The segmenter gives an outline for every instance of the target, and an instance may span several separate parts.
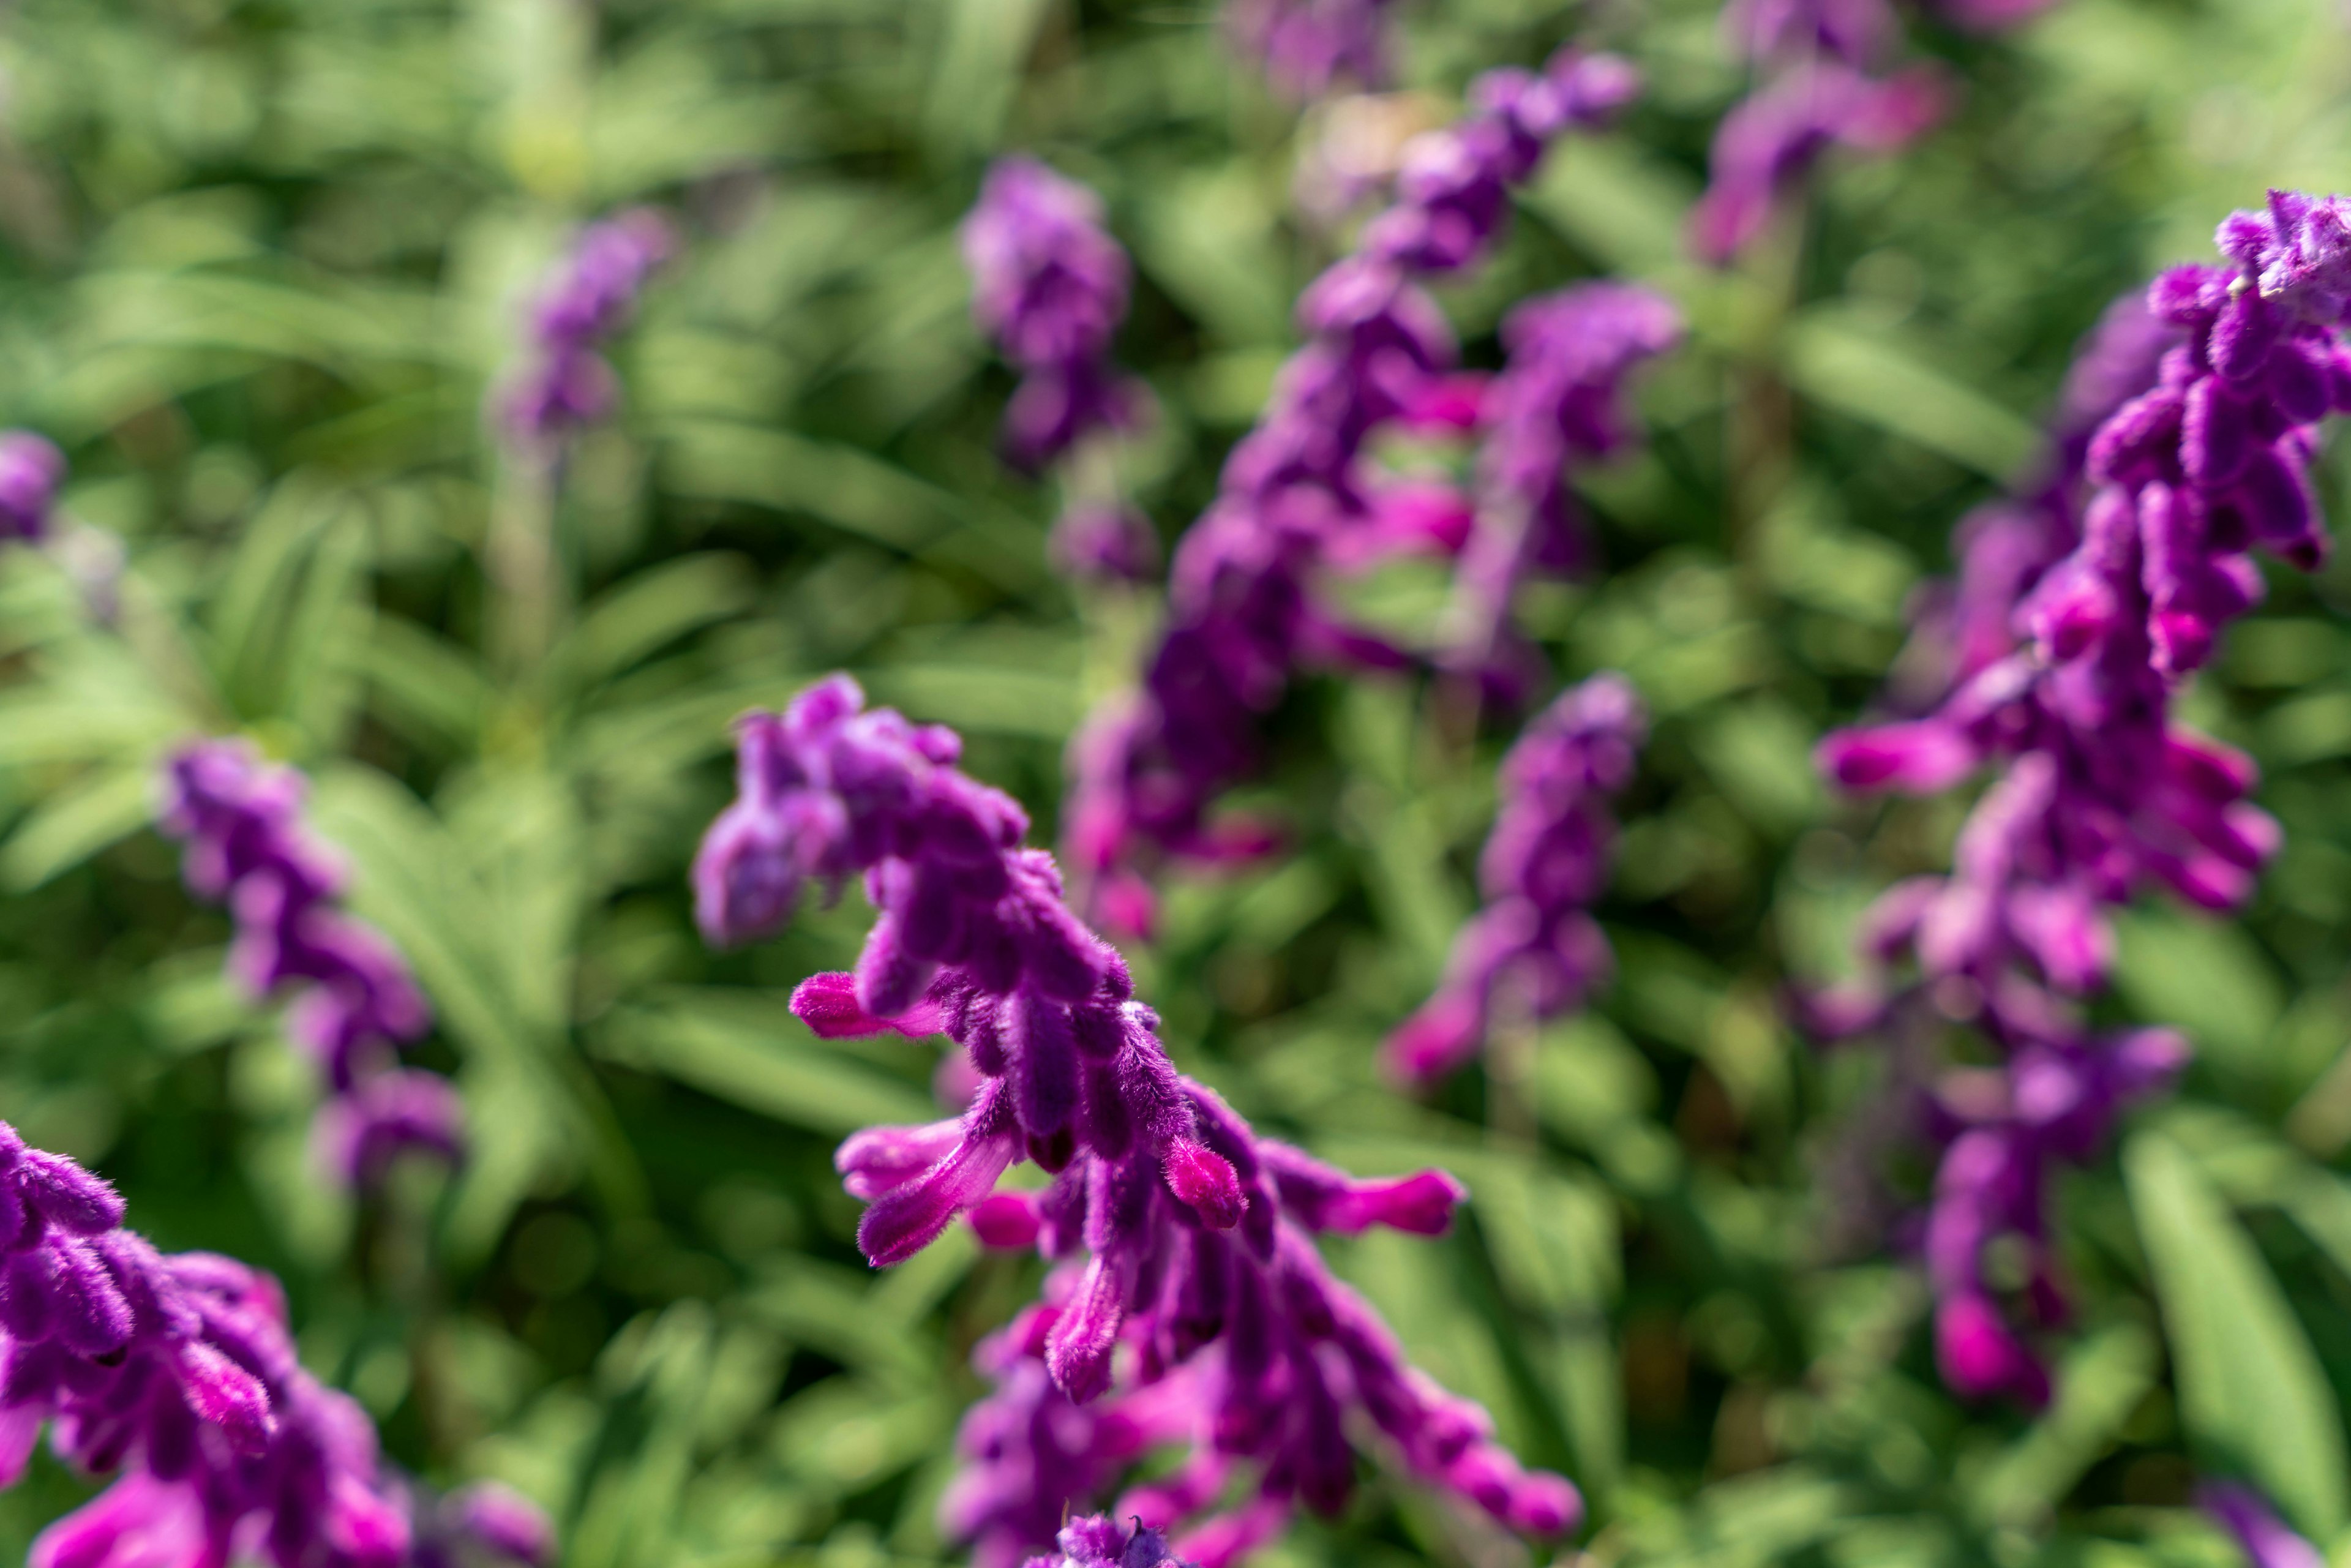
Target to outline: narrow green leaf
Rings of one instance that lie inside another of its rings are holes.
[[[2130,1198],[2148,1259],[2179,1384],[2182,1418],[2191,1438],[2219,1469],[2241,1472],[2261,1485],[2304,1533],[2329,1540],[2346,1521],[2346,1445],[2342,1421],[2312,1345],[2254,1244],[2177,1144],[2159,1133],[2144,1132],[2133,1137],[2123,1155]]]

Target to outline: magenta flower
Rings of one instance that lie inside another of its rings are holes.
[[[112,1188],[67,1158],[26,1148],[12,1128],[0,1129],[0,1315],[7,1339],[0,1385],[0,1486],[16,1483],[45,1424],[58,1455],[91,1472],[121,1471],[109,1490],[42,1532],[27,1558],[33,1568],[211,1568],[249,1554],[280,1568],[421,1568],[458,1542],[523,1563],[508,1547],[527,1524],[546,1541],[547,1526],[525,1502],[504,1493],[504,1533],[418,1515],[413,1490],[381,1461],[372,1426],[350,1398],[320,1385],[298,1364],[277,1282],[233,1260],[206,1252],[164,1256],[122,1225],[123,1206]]]
[[[1158,1531],[1139,1524],[1130,1531],[1108,1517],[1099,1515],[1075,1519],[1059,1531],[1055,1552],[1031,1557],[1026,1568],[1205,1568],[1177,1561]]]
[[[1556,1018],[1580,1006],[1613,967],[1608,944],[1585,909],[1604,886],[1614,833],[1605,800],[1630,782],[1646,724],[1639,698],[1620,676],[1603,674],[1569,691],[1530,724],[1501,765],[1501,809],[1479,864],[1486,905],[1458,936],[1439,989],[1391,1035],[1383,1052],[1388,1070],[1409,1083],[1425,1084],[1466,1062],[1482,1048],[1497,1009],[1515,1004],[1535,1019]]]
[[[1167,854],[1212,862],[1260,850],[1273,840],[1260,825],[1214,821],[1216,797],[1259,767],[1263,723],[1300,668],[1319,664],[1395,669],[1410,662],[1399,649],[1347,623],[1322,605],[1316,585],[1326,566],[1363,564],[1365,538],[1415,549],[1467,508],[1434,503],[1424,489],[1402,497],[1368,463],[1366,447],[1382,430],[1447,421],[1463,403],[1451,329],[1422,282],[1470,269],[1491,249],[1508,217],[1508,190],[1532,172],[1548,141],[1571,126],[1601,123],[1632,95],[1635,79],[1622,60],[1563,49],[1541,72],[1492,71],[1471,85],[1471,113],[1454,128],[1416,137],[1404,154],[1394,204],[1367,223],[1358,252],[1330,268],[1301,296],[1297,315],[1309,340],[1282,368],[1264,417],[1229,456],[1217,501],[1182,538],[1171,569],[1167,623],[1145,659],[1141,691],[1096,713],[1072,745],[1067,853],[1081,882],[1081,904],[1122,931],[1147,931],[1154,902],[1140,866]]]
[[[2197,1488],[2197,1502],[2235,1538],[2254,1568],[2322,1568],[2326,1559],[2318,1548],[2286,1524],[2261,1494],[2250,1487],[2235,1482],[2209,1482]]]
[[[1259,60],[1275,87],[1295,100],[1319,98],[1343,83],[1363,90],[1386,86],[1389,73],[1386,13],[1393,0],[1232,0],[1226,12],[1227,26],[1238,50]]]
[[[1642,363],[1676,347],[1682,332],[1678,312],[1660,295],[1635,286],[1592,282],[1525,301],[1504,320],[1501,336],[1509,361],[1485,392],[1475,527],[1463,549],[1448,637],[1447,662],[1481,678],[1499,694],[1514,697],[1531,679],[1535,655],[1513,633],[1509,618],[1519,585],[1534,572],[1565,575],[1589,566],[1593,552],[1567,479],[1572,463],[1604,460],[1630,444],[1629,419],[1622,404],[1630,375]]]
[[[1715,266],[1728,265],[1762,233],[1777,211],[1834,146],[1880,154],[1906,145],[1942,119],[1949,93],[1941,74],[1924,68],[1886,72],[1901,29],[1889,0],[1727,0],[1720,16],[1727,44],[1757,72],[1757,84],[1719,125],[1711,152],[1709,186],[1690,215],[1689,242],[1694,254]],[[1987,32],[2015,25],[2047,8],[2054,0],[1918,0],[1920,9],[1960,27]]]
[[[2173,722],[2174,687],[2208,659],[2224,625],[2258,599],[2257,547],[2308,569],[2327,545],[2306,474],[2321,420],[2351,403],[2351,371],[2336,337],[2351,298],[2351,225],[2340,202],[2273,192],[2266,212],[2235,214],[2219,234],[2233,268],[2186,267],[2163,276],[2147,294],[2154,327],[2111,315],[2070,390],[2068,418],[2119,400],[2082,445],[2062,439],[2059,490],[2038,507],[2045,531],[1980,574],[1983,598],[1969,614],[1988,622],[2008,592],[2013,649],[1964,653],[1958,683],[1929,716],[1834,734],[1821,747],[1823,768],[1847,789],[1937,792],[1993,763],[2004,768],[1960,831],[1951,874],[1900,883],[1871,913],[1864,946],[1875,963],[1915,965],[1916,987],[1844,998],[1824,1009],[1842,1033],[1918,1007],[1977,1023],[2007,1062],[1988,1083],[1961,1079],[1937,1098],[1937,1131],[1949,1142],[1928,1223],[1928,1270],[1940,1299],[1938,1347],[1947,1380],[1960,1393],[2039,1398],[2046,1377],[1986,1278],[1991,1243],[2016,1237],[2032,1260],[2022,1313],[2046,1326],[2063,1307],[2047,1267],[2045,1182],[2053,1163],[2087,1158],[2122,1103],[2159,1088],[2186,1059],[2186,1043],[2166,1030],[2095,1036],[2072,1000],[2103,989],[2113,960],[2106,909],[2158,888],[2210,910],[2237,907],[2279,841],[2276,824],[2249,800],[2257,777],[2250,760]],[[2083,452],[2078,528],[2066,475],[2074,450]],[[2159,345],[2154,384],[2129,395]]]
[[[1129,258],[1104,229],[1102,204],[1093,193],[1028,157],[1002,158],[989,170],[977,203],[960,227],[963,256],[974,281],[973,313],[976,322],[1021,373],[1021,382],[1007,411],[1001,440],[1007,459],[1026,471],[1040,470],[1097,431],[1132,428],[1146,402],[1138,384],[1119,373],[1109,360],[1110,342],[1127,310],[1131,277]]]
[[[0,432],[0,538],[35,543],[47,538],[56,494],[67,473],[65,458],[51,442],[28,431]]]
[[[795,1012],[825,1036],[946,1033],[967,1051],[982,1085],[959,1121],[865,1130],[843,1143],[835,1159],[850,1193],[868,1201],[859,1245],[877,1267],[909,1259],[966,1213],[1001,1242],[1032,1244],[1059,1263],[1046,1298],[990,1356],[999,1369],[1036,1357],[1061,1396],[1080,1405],[1114,1392],[1121,1402],[1183,1374],[1175,1417],[1206,1462],[1243,1468],[1261,1509],[1197,1518],[1217,1498],[1168,1492],[1143,1518],[1156,1530],[1186,1525],[1177,1553],[1205,1563],[1224,1559],[1195,1545],[1301,1502],[1326,1513],[1343,1505],[1354,1484],[1349,1416],[1385,1434],[1413,1474],[1476,1501],[1515,1529],[1556,1534],[1580,1517],[1577,1494],[1561,1477],[1530,1474],[1491,1442],[1485,1415],[1414,1372],[1371,1308],[1329,1273],[1310,1239],[1317,1230],[1444,1229],[1461,1189],[1439,1173],[1364,1184],[1258,1135],[1211,1091],[1176,1073],[1119,956],[1066,907],[1050,856],[1019,847],[1028,821],[1014,801],[956,771],[957,737],[863,706],[854,684],[838,675],[808,691],[782,715],[753,715],[741,729],[758,787],[715,826],[695,872],[708,929],[733,940],[771,930],[790,910],[775,891],[862,872],[878,916],[854,973],[814,976],[793,997]],[[1083,1428],[1039,1427],[1040,1385],[1014,1371],[976,1447],[981,1462],[951,1496],[952,1516],[1011,1546],[1075,1496],[1099,1488],[1107,1454]],[[996,1194],[998,1176],[1024,1157],[1057,1177],[1042,1195]]]
[[[1690,215],[1690,246],[1700,260],[1726,266],[1761,234],[1780,204],[1834,145],[1874,153],[1896,150],[1932,126],[1945,112],[1946,91],[1935,72],[1914,68],[1881,81],[1834,57],[1823,57],[1781,73],[1726,114],[1711,149],[1708,187]]]
[[[677,242],[667,220],[651,208],[636,208],[584,227],[539,296],[530,316],[530,353],[523,371],[501,395],[499,413],[503,430],[517,448],[542,455],[551,454],[565,436],[609,417],[619,402],[618,381],[598,347],[626,324],[647,281],[674,254]]]
[[[397,1069],[398,1047],[428,1032],[432,1015],[402,956],[379,931],[336,907],[346,877],[337,859],[308,832],[300,817],[307,781],[293,768],[267,766],[245,741],[209,740],[183,747],[166,763],[158,826],[185,845],[184,879],[197,896],[229,906],[237,926],[227,962],[231,977],[255,998],[291,994],[288,1032],[319,1062],[329,1093],[314,1130],[314,1146],[326,1167],[353,1185],[374,1185],[397,1152],[418,1148],[454,1161],[461,1151],[462,1106],[453,1090],[436,1075]]]

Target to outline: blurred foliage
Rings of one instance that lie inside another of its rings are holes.
[[[1289,299],[1341,241],[1292,215],[1301,120],[1229,57],[1207,5],[1102,0],[23,0],[0,15],[0,414],[68,446],[71,513],[129,543],[124,637],[90,631],[67,574],[25,553],[0,563],[0,1105],[31,1139],[101,1165],[162,1245],[234,1249],[286,1275],[311,1364],[364,1400],[399,1458],[434,1477],[498,1474],[549,1503],[580,1568],[943,1561],[932,1518],[977,1339],[1031,1292],[1035,1270],[952,1240],[885,1277],[859,1263],[828,1151],[851,1128],[931,1113],[923,1047],[813,1040],[784,1009],[789,984],[854,952],[858,899],[747,955],[712,958],[692,936],[682,867],[726,789],[726,719],[833,667],[972,737],[971,766],[1052,820],[1061,741],[1091,699],[1116,686],[1147,603],[1075,602],[1041,560],[1053,495],[1005,475],[989,444],[1009,382],[971,333],[951,229],[994,152],[1029,147],[1102,190],[1140,277],[1120,357],[1149,378],[1161,415],[1122,474],[1170,534],[1196,514],[1290,340]],[[1363,1239],[1337,1254],[1437,1376],[1485,1402],[1530,1461],[1569,1468],[1594,1500],[1596,1561],[1669,1564],[2204,1564],[2229,1552],[2181,1504],[2199,1463],[2259,1476],[2308,1530],[2346,1523],[2342,1406],[2351,1388],[2350,647],[2344,573],[2288,579],[2189,698],[2196,721],[2258,753],[2290,839],[2250,918],[2228,927],[2150,907],[2129,920],[2119,1013],[2189,1027],[2201,1051],[2187,1090],[2061,1196],[2082,1312],[2048,1413],[1966,1409],[1938,1390],[1924,1339],[1924,1295],[1838,1161],[1871,1127],[1876,1061],[1813,1051],[1781,1023],[1780,985],[1837,973],[1855,912],[1876,888],[1947,853],[1957,804],[1838,805],[1813,782],[1811,737],[1871,700],[1955,517],[2025,465],[2073,342],[2102,308],[2271,184],[2350,184],[2351,44],[2322,0],[2073,0],[2009,38],[1918,33],[1967,86],[1952,124],[1898,160],[1832,165],[1792,246],[1726,277],[1677,258],[1711,121],[1740,89],[1704,0],[1424,0],[1405,8],[1404,85],[1442,116],[1470,73],[1585,33],[1639,59],[1653,90],[1622,131],[1555,155],[1498,266],[1446,298],[1477,363],[1512,298],[1599,271],[1651,280],[1684,303],[1695,342],[1646,384],[1651,449],[1587,486],[1609,570],[1531,612],[1564,674],[1625,668],[1659,716],[1607,919],[1623,973],[1602,1007],[1424,1104],[1379,1084],[1372,1048],[1427,988],[1471,891],[1502,734],[1450,748],[1410,682],[1314,685],[1286,708],[1270,801],[1297,831],[1292,853],[1251,873],[1180,887],[1142,976],[1180,1061],[1261,1121],[1364,1173],[1441,1163],[1475,1194],[1451,1239]],[[318,821],[355,863],[358,904],[410,953],[442,1019],[426,1055],[464,1084],[477,1150],[455,1180],[415,1170],[362,1208],[308,1176],[308,1070],[219,980],[224,917],[191,905],[147,821],[151,765],[175,736],[233,727],[316,774]],[[501,467],[479,411],[519,345],[519,305],[577,220],[640,199],[672,205],[691,240],[622,346],[625,417],[580,447],[557,497]],[[1507,1562],[1468,1520],[1388,1485],[1266,1555],[1280,1564]],[[498,520],[551,505],[561,555],[550,648],[502,647],[508,591],[482,565]],[[13,1552],[82,1485],[49,1468],[0,1503],[0,1548]],[[1357,589],[1368,614],[1426,629],[1442,583],[1402,566]]]

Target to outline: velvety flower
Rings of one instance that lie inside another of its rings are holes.
[[[1501,808],[1479,863],[1486,905],[1458,935],[1439,988],[1388,1039],[1384,1054],[1388,1070],[1413,1083],[1426,1083],[1469,1061],[1483,1047],[1497,1009],[1516,1005],[1535,1020],[1560,1016],[1577,1008],[1612,969],[1608,944],[1586,911],[1605,883],[1614,832],[1605,800],[1630,782],[1646,722],[1638,696],[1620,676],[1603,674],[1570,690],[1531,723],[1501,764]]]
[[[1131,427],[1145,404],[1141,389],[1109,362],[1109,344],[1127,308],[1132,269],[1125,253],[1104,229],[1102,204],[1094,193],[1029,157],[1009,157],[994,163],[960,232],[964,259],[973,279],[973,319],[1023,376],[1006,413],[1002,440],[1008,460],[1031,472],[1047,465],[1096,431]]]
[[[636,208],[585,226],[544,287],[531,310],[528,354],[525,367],[502,392],[499,412],[506,435],[519,448],[544,456],[568,434],[607,419],[618,404],[619,382],[599,347],[625,326],[645,285],[674,252],[676,240],[667,219],[650,208]]]
[[[1228,26],[1238,48],[1261,61],[1269,78],[1279,89],[1295,99],[1318,98],[1344,83],[1364,89],[1385,86],[1389,73],[1386,16],[1393,0],[1232,0],[1226,12]]]
[[[123,1206],[110,1186],[65,1157],[26,1148],[12,1128],[0,1129],[0,1324],[6,1337],[0,1386],[0,1486],[17,1481],[44,1426],[58,1456],[89,1472],[121,1472],[107,1491],[43,1531],[26,1559],[33,1568],[206,1568],[247,1557],[284,1568],[425,1568],[423,1546],[451,1532],[420,1521],[413,1491],[381,1460],[372,1427],[352,1400],[317,1383],[298,1363],[277,1281],[231,1259],[204,1252],[164,1256],[122,1225]],[[533,1522],[542,1542],[548,1528],[518,1498],[508,1500],[501,1537],[469,1536],[495,1552]]]
[[[1197,1565],[1179,1562],[1158,1531],[1139,1524],[1129,1531],[1107,1516],[1095,1515],[1073,1520],[1059,1532],[1056,1552],[1031,1557],[1026,1568],[1201,1568]]]
[[[1682,330],[1678,312],[1662,296],[1636,286],[1604,282],[1580,285],[1518,305],[1503,323],[1501,337],[1509,360],[1485,391],[1476,517],[1457,579],[1447,656],[1455,667],[1478,674],[1504,694],[1512,694],[1533,653],[1517,641],[1508,621],[1518,586],[1532,573],[1564,575],[1589,566],[1593,552],[1568,481],[1572,465],[1605,460],[1630,444],[1630,420],[1622,403],[1629,376],[1640,364],[1676,347]]]
[[[2155,387],[2162,358],[2184,334],[2149,311],[2142,289],[2115,300],[2080,347],[2062,392],[2040,478],[2020,494],[1986,504],[1963,518],[1952,539],[1958,571],[1953,583],[1931,585],[1910,608],[1913,636],[1898,660],[1892,684],[1893,706],[1907,712],[1936,706],[1954,687],[2016,649],[2015,608],[2045,571],[2074,550],[2081,538],[2081,511],[2090,494],[2086,475],[2090,440],[2100,426],[2126,403]]]
[[[189,888],[202,898],[228,905],[236,925],[227,966],[232,978],[253,998],[289,997],[288,1034],[319,1062],[329,1095],[314,1132],[314,1144],[326,1167],[354,1182],[372,1183],[401,1149],[420,1149],[454,1160],[460,1148],[461,1107],[454,1092],[436,1075],[396,1071],[397,1048],[429,1032],[432,1014],[402,956],[385,936],[337,906],[346,879],[339,860],[311,835],[300,817],[307,784],[294,768],[268,766],[242,740],[205,740],[183,747],[168,760],[162,779],[161,831],[184,843],[183,870]]]
[[[1690,216],[1690,245],[1701,260],[1725,265],[1761,234],[1782,201],[1834,145],[1874,153],[1896,150],[1933,125],[1944,112],[1946,91],[1938,75],[1918,68],[1880,80],[1831,57],[1798,67],[1773,79],[1725,115],[1711,148],[1708,187]]]
[[[967,1052],[982,1085],[962,1118],[925,1126],[869,1128],[844,1142],[835,1158],[849,1192],[867,1201],[858,1244],[877,1267],[909,1259],[966,1214],[999,1243],[1033,1245],[1056,1264],[1045,1298],[985,1354],[1004,1387],[965,1434],[973,1467],[949,1493],[949,1520],[993,1542],[991,1553],[1045,1545],[1037,1528],[1070,1500],[1096,1500],[1115,1456],[1167,1435],[1248,1479],[1255,1501],[1234,1514],[1217,1511],[1224,1494],[1160,1490],[1148,1506],[1128,1500],[1144,1525],[1176,1533],[1176,1554],[1205,1565],[1228,1558],[1192,1543],[1239,1539],[1295,1503],[1333,1512],[1353,1491],[1355,1464],[1349,1418],[1384,1434],[1412,1474],[1476,1501],[1513,1528],[1550,1534],[1573,1527],[1581,1504],[1563,1479],[1526,1472],[1492,1442],[1485,1415],[1415,1372],[1371,1308],[1329,1273],[1311,1240],[1316,1229],[1442,1229],[1461,1190],[1439,1173],[1365,1184],[1258,1135],[1211,1091],[1176,1073],[1120,957],[1067,907],[1050,856],[1020,847],[1028,821],[1014,801],[957,771],[954,733],[864,707],[855,685],[838,675],[742,728],[764,795],[729,810],[697,870],[704,888],[776,887],[860,874],[878,915],[854,973],[815,976],[795,992],[794,1011],[824,1036],[945,1033]],[[1113,1411],[1156,1388],[1163,1419],[1121,1438],[1061,1410],[1112,1396]],[[711,908],[723,936],[738,939],[773,927],[789,903],[762,904],[757,924],[723,896]],[[1025,1158],[1056,1177],[1041,1195],[997,1194],[998,1178]]]
[[[2239,1482],[2208,1482],[2196,1489],[2197,1504],[2221,1524],[2240,1544],[2254,1568],[2322,1568],[2326,1559],[2314,1544],[2294,1531],[2258,1491]]]
[[[1131,506],[1102,502],[1081,502],[1069,507],[1055,522],[1048,544],[1049,560],[1063,575],[1081,580],[1140,583],[1155,578],[1162,562],[1159,538],[1149,518]]]
[[[1635,79],[1623,61],[1569,48],[1539,72],[1491,71],[1471,85],[1469,114],[1453,127],[1416,136],[1401,154],[1394,204],[1366,223],[1356,253],[1328,268],[1300,298],[1297,319],[1308,340],[1281,369],[1264,415],[1229,456],[1216,503],[1182,538],[1172,563],[1166,623],[1144,659],[1141,690],[1098,711],[1071,745],[1068,852],[1089,911],[1124,932],[1148,930],[1153,903],[1140,866],[1163,855],[1213,862],[1271,841],[1254,823],[1237,828],[1211,815],[1218,796],[1259,767],[1265,719],[1302,667],[1399,668],[1413,662],[1405,652],[1325,609],[1318,581],[1328,566],[1361,564],[1377,552],[1433,536],[1398,524],[1463,515],[1460,502],[1399,512],[1396,482],[1374,469],[1366,450],[1381,432],[1426,424],[1465,404],[1450,327],[1423,282],[1473,267],[1492,247],[1508,218],[1510,188],[1531,175],[1550,140],[1571,126],[1600,124],[1632,94]]]
[[[47,538],[56,493],[68,472],[64,456],[54,444],[39,435],[22,431],[0,432],[0,538],[36,542]]]
[[[2153,383],[2113,406],[2081,446],[2081,476],[2040,508],[2043,521],[2074,530],[2065,552],[2038,569],[2022,548],[1982,608],[2011,591],[2010,648],[1970,670],[1928,716],[1833,734],[1820,752],[1824,770],[1849,789],[1939,792],[1988,766],[2001,769],[1959,831],[1949,876],[1914,879],[1888,892],[1865,925],[1865,951],[1874,965],[1913,967],[1917,988],[1839,1011],[1858,1026],[1896,1006],[1920,1004],[1975,1023],[2003,1053],[1999,1075],[1944,1107],[1948,1145],[1928,1224],[1928,1272],[1940,1299],[1938,1344],[1947,1378],[1961,1392],[2034,1398],[2046,1390],[2038,1360],[1978,1269],[1989,1238],[2013,1236],[2043,1253],[2048,1170],[2089,1157],[2116,1106],[2165,1082],[2186,1055],[2185,1042],[2160,1030],[2097,1038],[2081,1025],[2077,1002],[2105,988],[2115,952],[2106,910],[2158,889],[2216,912],[2238,907],[2279,841],[2277,824],[2250,801],[2258,777],[2250,759],[2177,724],[2170,712],[2176,685],[2210,656],[2221,630],[2259,598],[2258,548],[2307,570],[2323,559],[2327,542],[2307,476],[2321,421],[2351,404],[2351,368],[2337,336],[2351,298],[2351,230],[2342,201],[2274,193],[2265,211],[2234,214],[2219,232],[2231,267],[2182,267],[2157,280],[2147,306],[2164,333],[2125,317],[2110,319],[2071,390],[2068,419],[2128,393],[2160,342]],[[2046,1325],[2059,1311],[2054,1281],[2039,1267],[2022,1290],[2026,1313]]]

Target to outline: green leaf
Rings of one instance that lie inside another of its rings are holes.
[[[98,769],[49,797],[25,819],[0,851],[0,876],[19,892],[36,888],[148,825],[155,815],[154,768],[142,762],[130,766]]]
[[[1933,364],[1923,349],[1905,343],[1897,334],[1861,321],[1839,307],[1818,307],[1787,329],[1784,371],[1794,389],[1854,418],[1900,435],[1994,480],[2004,481],[2018,473],[2041,444],[2034,428],[2006,407]]]
[[[2254,1244],[2177,1144],[2159,1133],[2142,1132],[2132,1138],[2123,1155],[2128,1190],[2159,1301],[2179,1386],[2182,1418],[2191,1438],[2216,1467],[2243,1474],[2261,1486],[2304,1534],[2331,1540],[2351,1511],[2346,1490],[2346,1444],[2342,1419],[2310,1342]]]

